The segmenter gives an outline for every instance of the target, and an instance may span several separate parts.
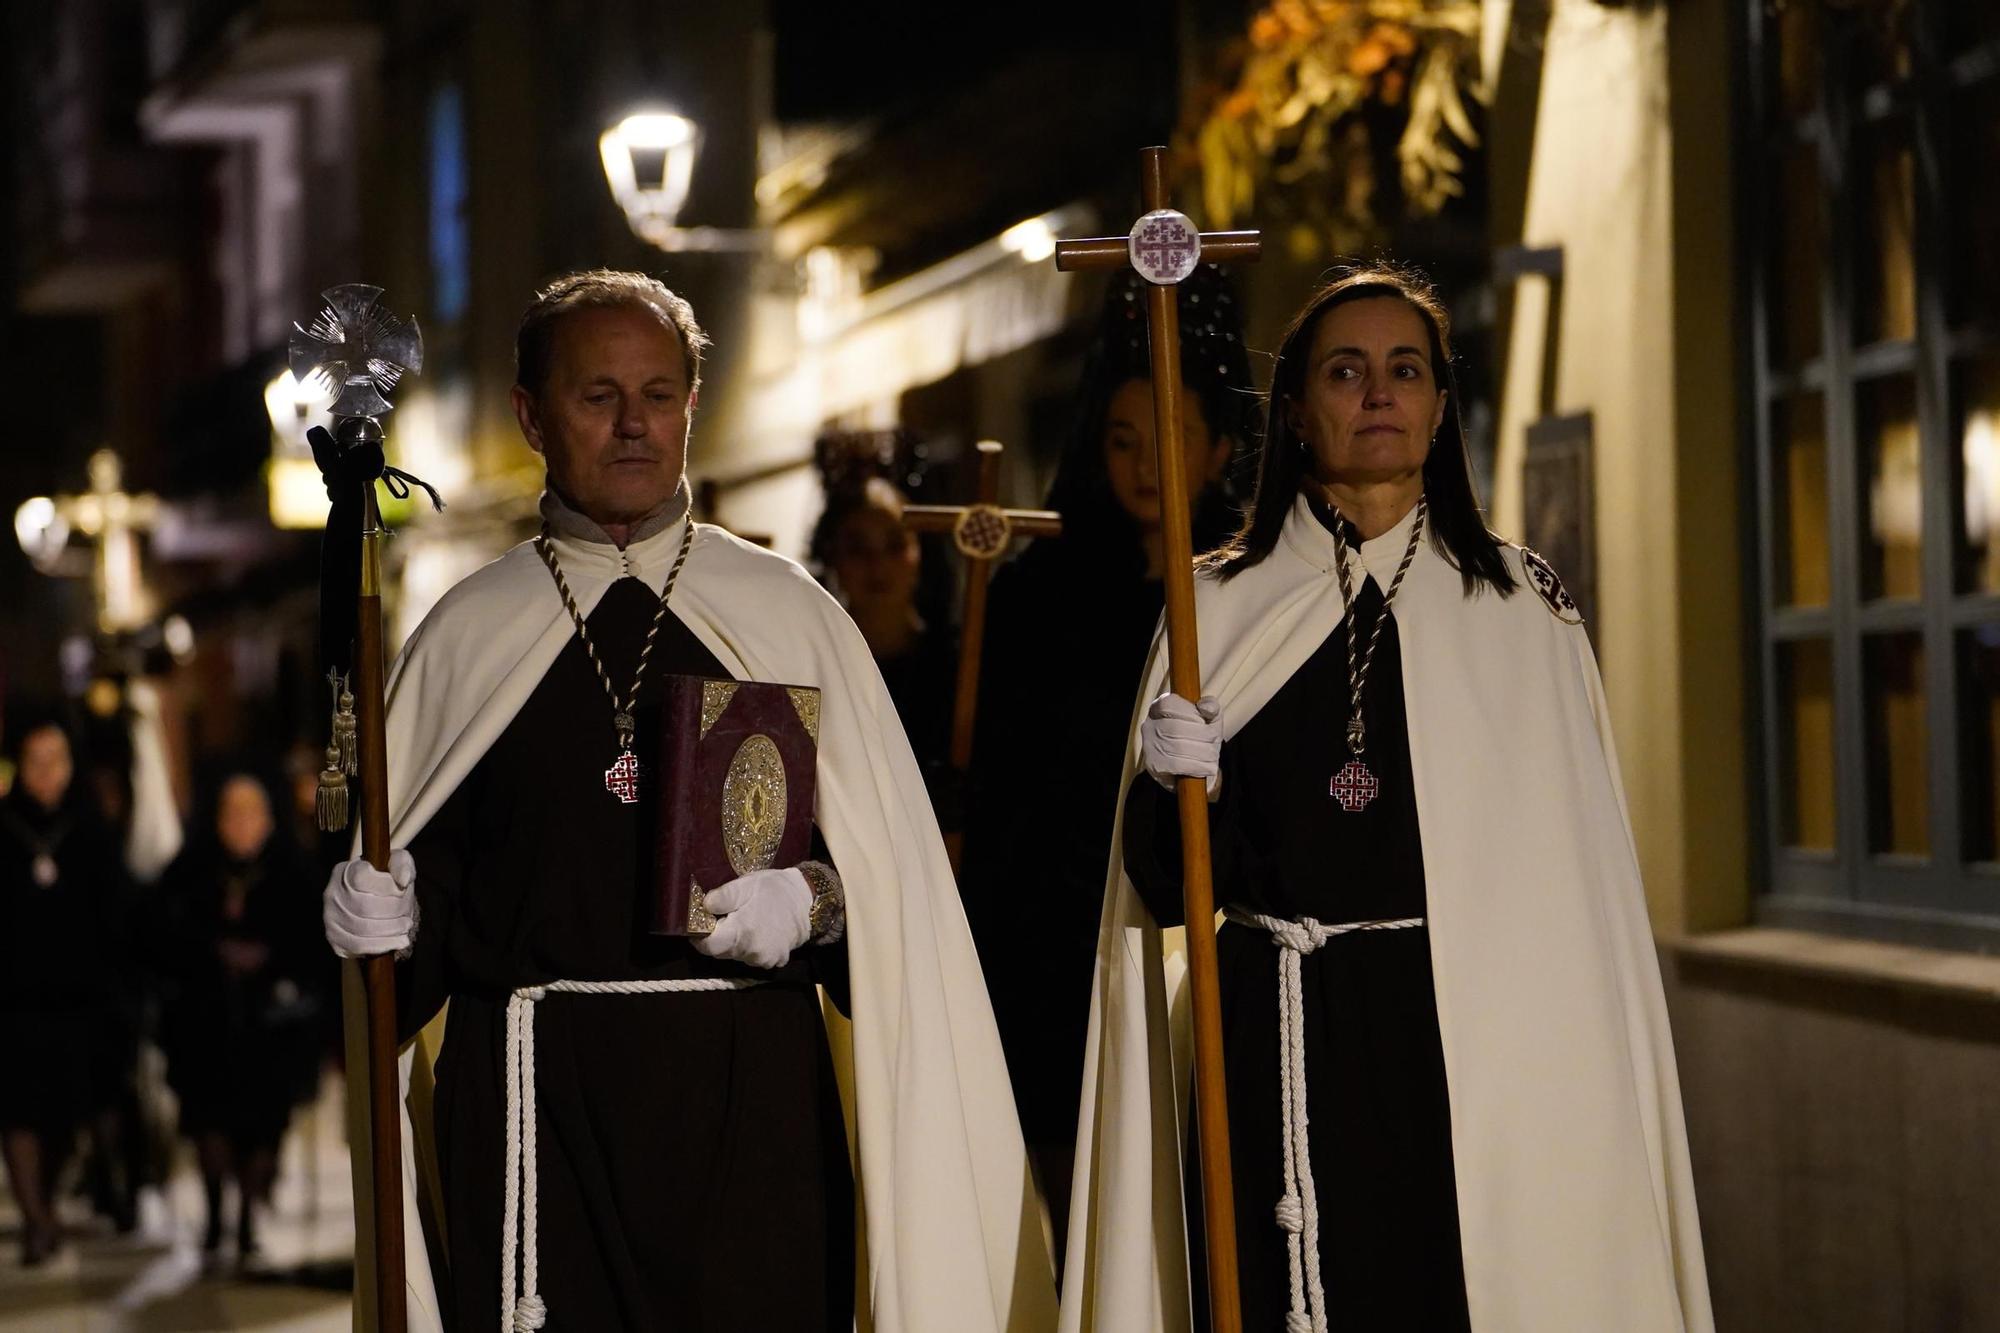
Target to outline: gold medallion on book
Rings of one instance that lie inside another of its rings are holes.
[[[665,678],[656,860],[656,892],[651,928],[655,934],[695,936],[711,933],[717,921],[704,905],[705,894],[730,880],[761,869],[794,867],[809,856],[815,791],[820,698],[817,688],[683,676]]]

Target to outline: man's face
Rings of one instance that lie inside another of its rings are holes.
[[[538,395],[516,385],[512,396],[517,418],[530,446],[544,456],[550,485],[563,499],[600,525],[628,525],[655,511],[674,495],[683,473],[692,408],[688,370],[678,337],[662,318],[642,305],[580,310],[561,316],[554,327],[549,374]]]

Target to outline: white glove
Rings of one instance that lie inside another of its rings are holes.
[[[734,960],[767,970],[781,967],[810,937],[811,890],[801,870],[795,868],[759,870],[740,877],[704,894],[705,907],[720,920],[715,930],[707,936],[693,940],[693,948],[710,957]]]
[[[1185,776],[1204,778],[1208,795],[1213,799],[1220,783],[1219,760],[1223,737],[1220,702],[1212,696],[1205,696],[1195,704],[1170,691],[1153,700],[1139,728],[1141,762],[1146,771],[1164,787],[1172,791],[1178,778]]]
[[[329,944],[340,957],[354,958],[386,953],[404,954],[411,948],[418,925],[418,900],[413,890],[416,876],[413,858],[407,850],[397,849],[391,852],[389,871],[379,871],[361,857],[335,865],[323,895],[323,927]]]

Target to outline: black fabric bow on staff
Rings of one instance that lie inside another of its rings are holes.
[[[313,427],[307,437],[327,490],[330,505],[322,543],[320,586],[320,655],[333,700],[332,730],[316,798],[317,823],[325,831],[343,830],[349,822],[349,778],[358,774],[357,728],[351,686],[356,648],[359,599],[362,591],[363,543],[370,490],[378,479],[397,500],[407,498],[415,487],[425,492],[438,512],[445,504],[434,486],[386,462],[379,423],[372,417],[340,418],[341,439],[323,427]]]

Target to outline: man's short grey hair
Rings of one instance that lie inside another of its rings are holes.
[[[546,383],[553,356],[555,326],[563,316],[582,309],[642,308],[654,313],[676,336],[684,356],[690,394],[699,386],[702,351],[710,342],[697,321],[690,303],[656,279],[642,273],[599,268],[569,273],[538,291],[523,317],[516,338],[516,382],[531,394],[539,395]]]

